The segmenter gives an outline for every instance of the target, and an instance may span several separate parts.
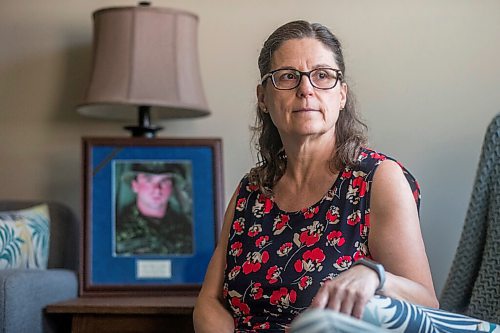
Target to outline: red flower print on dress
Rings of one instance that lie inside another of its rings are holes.
[[[270,298],[270,302],[272,305],[276,305],[279,307],[288,308],[290,305],[290,303],[295,303],[297,295],[295,290],[290,290],[290,293],[287,288],[283,287],[278,290],[273,291],[273,292]],[[281,309],[278,309],[279,312],[281,312]]]
[[[342,256],[340,257],[339,257],[334,265],[333,265],[337,270],[342,271],[346,270],[351,266],[352,262],[352,257],[350,256]]]
[[[387,157],[383,155],[376,152],[372,152],[371,154],[370,152],[370,157],[374,159],[381,160],[385,160],[386,158]]]
[[[251,226],[248,231],[248,236],[253,237],[254,237],[259,234],[262,230],[262,226],[259,224],[255,224]]]
[[[340,274],[337,272],[332,272],[330,273],[323,278],[321,282],[320,280],[320,286],[323,286],[325,282],[332,280]]]
[[[254,316],[245,316],[241,317],[243,318],[242,322],[243,324],[247,324],[247,326],[250,326],[250,322],[253,317]],[[234,325],[237,326],[237,323]],[[235,319],[236,321],[236,318]]]
[[[351,170],[348,168],[346,168],[342,173],[341,178],[344,179],[349,179],[352,175],[352,170]]]
[[[368,236],[370,225],[370,209],[366,209],[368,210],[365,210],[364,221],[364,223],[360,223],[360,235],[362,238],[366,238]]]
[[[329,207],[329,209],[326,214],[326,220],[331,224],[337,224],[339,221],[340,215],[340,211],[339,207],[333,205]]]
[[[358,209],[357,211],[355,211],[351,214],[349,215],[347,220],[347,224],[353,226],[359,223],[361,219],[361,213]]]
[[[359,226],[359,235],[363,238],[364,238],[368,237],[368,233],[370,230],[370,210],[369,207],[366,211],[365,209],[365,218],[363,219],[365,223],[360,223]]]
[[[322,267],[321,263],[324,261],[325,257],[323,250],[319,248],[314,249],[305,251],[303,255],[302,254],[302,259],[297,260],[294,265],[295,270],[300,273],[304,270],[308,272],[311,272],[316,270],[321,271]]]
[[[266,276],[266,280],[271,284],[273,284],[279,281],[281,275],[282,269],[279,267],[275,265],[268,269]]]
[[[290,218],[288,215],[284,214],[280,214],[274,219],[273,226],[273,233],[274,235],[278,235],[282,233],[285,229],[288,224]]]
[[[361,152],[359,157],[358,160],[359,161],[361,162],[362,161],[368,157],[368,153],[367,153],[363,151],[364,152]]]
[[[351,203],[355,205],[359,203],[360,198],[364,197],[367,190],[367,182],[365,181],[366,173],[359,171],[354,171],[353,174],[354,179],[351,179],[348,189],[348,192],[346,197]]]
[[[290,242],[285,242],[287,243],[282,244],[279,249],[278,248],[277,254],[281,257],[285,256],[289,254],[293,246],[294,245]]]
[[[362,252],[358,250],[358,251],[355,252],[353,256],[354,261],[357,261],[362,258],[366,257]]]
[[[254,330],[266,330],[270,328],[270,324],[269,322],[265,322],[263,323],[259,323],[253,324],[255,325],[251,328]]]
[[[364,224],[361,223],[360,226],[360,236],[364,238],[366,238],[368,235],[369,229],[368,225]]]
[[[250,292],[250,296],[255,300],[262,298],[263,294],[263,290],[261,287],[261,283],[254,283],[251,288]]]
[[[259,189],[259,186],[257,184],[253,183],[249,183],[246,187],[246,190],[249,192],[253,192]]]
[[[330,246],[341,246],[345,243],[345,239],[342,235],[342,233],[343,232],[334,230],[327,235],[327,242],[326,244]]]
[[[366,192],[367,186],[367,182],[366,182],[364,177],[356,177],[352,182],[352,186],[355,187],[359,189],[359,197],[364,197]]]
[[[236,257],[240,256],[243,250],[242,247],[242,243],[240,242],[236,242],[232,244],[231,243],[231,248],[229,252],[232,256]]]
[[[273,206],[273,203],[271,199],[266,196],[262,194],[261,193],[258,197],[258,201],[264,203],[264,211],[263,209],[264,214],[268,214],[271,210]]]
[[[354,261],[356,261],[364,257],[367,257],[368,255],[368,248],[366,244],[364,243],[360,243],[359,241],[355,241],[355,246],[357,250],[354,254],[353,257]]]
[[[252,209],[252,213],[253,213],[255,217],[260,218],[266,214],[268,214],[271,210],[273,206],[273,202],[266,196],[262,194],[259,194]]]
[[[261,248],[263,248],[267,243],[268,245],[269,236],[265,235],[267,236],[260,236],[255,242],[256,247]]]
[[[228,284],[226,281],[223,285],[223,298],[226,299],[228,295]]]
[[[306,289],[306,288],[312,284],[312,277],[310,276],[304,276],[300,279],[299,284],[299,289],[302,290]]]
[[[247,202],[246,198],[242,198],[238,199],[236,206],[236,210],[239,211],[243,211],[245,209],[246,203]]]
[[[262,253],[258,252],[249,253],[247,256],[247,260],[244,262],[242,266],[244,274],[248,275],[249,274],[253,272],[256,272],[260,270],[262,263],[266,263],[269,259],[269,255],[267,251],[263,251]]]
[[[241,235],[244,231],[245,223],[245,219],[242,217],[239,218],[233,222],[233,229],[237,235]]]
[[[349,201],[351,203],[354,205],[358,204],[360,198],[359,198],[358,194],[359,188],[351,186],[353,185],[349,183],[348,190],[346,197]]]
[[[317,243],[319,240],[321,236],[324,229],[324,226],[317,221],[315,221],[310,225],[309,225],[305,228],[301,228],[301,233],[298,240],[299,240],[300,244],[303,244],[309,247]]]
[[[330,201],[332,201],[335,196],[335,190],[333,189],[329,189],[326,194],[325,196],[325,200]]]
[[[232,309],[233,309],[234,314],[238,316],[244,315],[248,315],[250,313],[250,309],[248,305],[240,300],[238,297],[232,297],[230,300],[230,304]]]
[[[314,214],[317,214],[319,210],[319,206],[315,206],[317,207],[313,207],[305,208],[301,210],[303,214],[305,219],[310,219],[316,215]]]
[[[418,188],[413,191],[413,195],[415,202],[418,202],[420,199],[420,193],[418,189]]]
[[[238,265],[234,267],[233,268],[229,273],[228,276],[229,280],[233,280],[240,272],[241,270],[241,266]]]
[[[365,211],[365,215],[364,220],[366,221],[364,221],[367,226],[370,227],[370,209],[366,209]]]

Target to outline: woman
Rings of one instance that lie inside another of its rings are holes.
[[[376,294],[434,308],[438,306],[419,225],[418,209],[419,191],[416,181],[399,163],[379,153],[365,148],[364,126],[357,117],[345,77],[346,72],[340,42],[325,26],[297,20],[281,26],[265,42],[259,57],[259,67],[262,79],[257,88],[258,108],[255,128],[261,162],[243,178],[228,205],[220,241],[211,260],[194,312],[194,322],[197,333],[242,331],[283,332],[295,316],[310,307],[331,309],[361,319],[366,304]]]

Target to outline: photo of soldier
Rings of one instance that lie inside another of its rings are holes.
[[[130,163],[120,163],[115,170],[117,170],[116,209],[115,234],[115,255],[155,255],[178,254],[191,254],[193,250],[193,235],[191,203],[190,191],[186,191],[186,181],[189,165],[181,163],[168,163],[156,162]],[[121,186],[126,186],[133,197],[127,200],[123,200]],[[123,201],[129,201],[125,205]]]

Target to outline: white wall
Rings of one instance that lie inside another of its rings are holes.
[[[276,0],[272,1],[186,0],[158,1],[154,5],[190,10],[200,16],[199,33],[200,58],[204,87],[212,113],[210,118],[164,122],[163,137],[222,137],[224,142],[225,198],[229,198],[239,179],[252,165],[249,127],[253,120],[255,86],[259,79],[256,62],[260,47],[271,31],[282,23],[300,18],[325,24],[335,31],[343,42],[351,87],[356,93],[359,107],[370,127],[372,146],[399,159],[411,170],[421,183],[423,195],[421,222],[437,290],[441,290],[454,253],[466,211],[484,132],[488,122],[500,109],[500,2],[495,0],[389,1]],[[81,184],[80,137],[85,136],[126,136],[119,123],[88,119],[75,113],[74,106],[82,95],[88,76],[92,35],[91,12],[98,8],[120,5],[136,5],[135,1],[57,0],[25,1],[2,1],[0,8],[0,148],[0,198],[49,199],[63,201],[80,212]]]

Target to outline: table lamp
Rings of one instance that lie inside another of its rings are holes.
[[[142,2],[136,7],[116,7],[97,10],[93,14],[94,25],[93,62],[89,84],[83,101],[77,106],[77,111],[83,115],[111,119],[138,119],[138,125],[125,127],[135,137],[146,137],[153,138],[162,127],[153,125],[151,121],[151,117],[164,118],[186,118],[210,115],[203,90],[199,68],[197,44],[197,32],[198,16],[187,11],[149,6],[150,2]]]

